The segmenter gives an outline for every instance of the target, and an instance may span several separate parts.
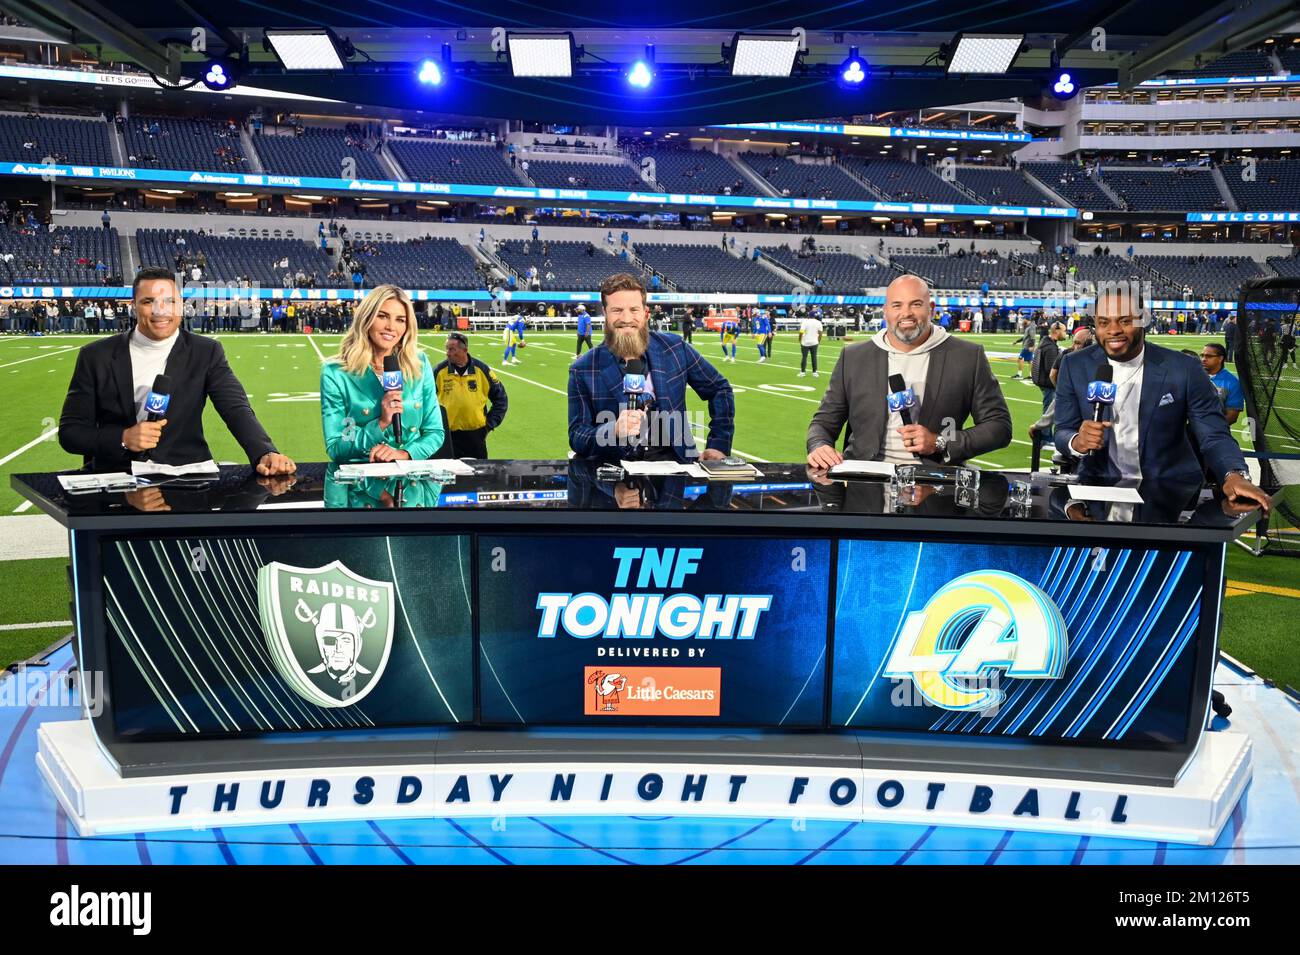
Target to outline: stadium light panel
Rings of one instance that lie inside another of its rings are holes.
[[[269,29],[264,32],[266,44],[285,70],[300,70],[323,71],[344,69],[351,51],[349,42],[340,40],[328,27],[299,29]]]
[[[1024,34],[958,34],[948,47],[946,70],[948,74],[1004,74],[1011,68],[1024,43]]]
[[[776,35],[736,33],[730,51],[731,75],[754,77],[789,77],[800,49],[800,39],[795,35]]]
[[[574,72],[575,48],[572,34],[525,34],[507,33],[507,42],[510,66],[515,77],[572,77]]]

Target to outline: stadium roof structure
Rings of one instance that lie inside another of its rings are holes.
[[[381,107],[412,108],[473,117],[526,118],[537,122],[660,126],[804,120],[963,102],[1043,97],[1046,79],[1059,61],[1082,87],[1117,81],[1124,87],[1189,63],[1196,54],[1215,54],[1246,46],[1290,25],[1295,15],[1291,0],[1189,0],[1173,5],[1126,0],[991,0],[978,4],[946,0],[907,3],[775,0],[756,6],[746,0],[663,0],[655,4],[617,6],[594,0],[559,0],[537,5],[511,0],[482,0],[471,7],[455,0],[358,0],[334,7],[311,0],[288,0],[272,5],[250,0],[217,0],[106,6],[94,0],[0,0],[1,9],[62,42],[83,47],[101,60],[133,62],[170,82],[191,83],[202,78],[212,56],[234,59],[244,82],[263,88]],[[343,72],[287,72],[261,42],[265,29],[328,26],[356,49]],[[962,32],[1025,33],[1027,45],[1008,73],[982,76],[947,75],[939,49]],[[578,57],[572,78],[515,78],[502,52],[506,32],[571,32]],[[723,49],[738,32],[786,33],[795,30],[803,50],[790,77],[732,77]],[[625,75],[649,44],[654,47],[654,82],[651,89],[633,90]],[[868,65],[867,80],[848,90],[836,82],[839,67],[854,46]],[[415,81],[421,61],[440,61],[446,81],[433,88]],[[194,36],[204,37],[206,50],[194,51]]]

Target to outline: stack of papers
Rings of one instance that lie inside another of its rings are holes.
[[[875,476],[892,478],[895,472],[895,465],[890,462],[862,460],[845,460],[829,469],[828,475],[832,477],[859,476]]]
[[[135,477],[125,472],[58,475],[59,483],[65,492],[72,495],[104,491],[135,491],[139,486]]]
[[[220,475],[219,467],[213,460],[209,460],[183,465],[166,465],[149,461],[141,462],[132,462],[132,474],[136,476],[194,477],[198,476],[207,477],[216,477]]]
[[[675,461],[620,461],[621,466],[629,476],[665,476],[692,473],[689,466]]]
[[[341,464],[335,472],[335,477],[340,480],[358,480],[372,478],[389,478],[430,479],[448,476],[472,476],[475,472],[473,466],[463,461],[452,459],[433,459],[431,460],[405,460],[388,462]]]
[[[1112,503],[1123,503],[1144,504],[1143,500],[1135,488],[1129,487],[1111,487],[1095,485],[1070,484],[1069,489],[1069,494],[1072,500],[1105,502]]]

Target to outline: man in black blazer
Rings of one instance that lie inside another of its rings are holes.
[[[932,321],[934,305],[927,282],[913,274],[896,278],[887,289],[884,316],[886,327],[870,340],[847,345],[841,353],[820,406],[807,431],[808,464],[815,469],[829,469],[846,458],[907,463],[960,464],[969,459],[1008,446],[1012,437],[1011,416],[982,346],[952,336]],[[911,425],[903,423],[901,414],[889,408],[890,374],[899,374],[914,392],[917,406],[910,409]],[[850,431],[843,456],[834,446],[846,423]],[[969,428],[963,427],[968,417],[974,420]]]
[[[137,321],[128,331],[84,346],[80,351],[60,419],[59,442],[66,452],[83,455],[87,469],[101,471],[125,470],[146,451],[153,462],[179,465],[212,459],[201,424],[204,407],[209,398],[260,475],[293,474],[297,465],[277,450],[255,416],[243,387],[227,363],[222,346],[214,339],[196,336],[183,329],[179,288],[172,273],[165,269],[146,269],[138,273],[133,284],[133,300]],[[156,371],[165,372],[173,384],[166,419],[149,423],[142,407]]]

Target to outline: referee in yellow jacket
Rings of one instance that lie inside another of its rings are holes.
[[[508,405],[506,391],[501,382],[485,363],[469,355],[468,338],[459,332],[451,332],[446,341],[446,359],[433,370],[438,398],[448,417],[448,435],[454,456],[484,459],[489,458],[486,441],[487,434],[498,427],[504,419]]]

